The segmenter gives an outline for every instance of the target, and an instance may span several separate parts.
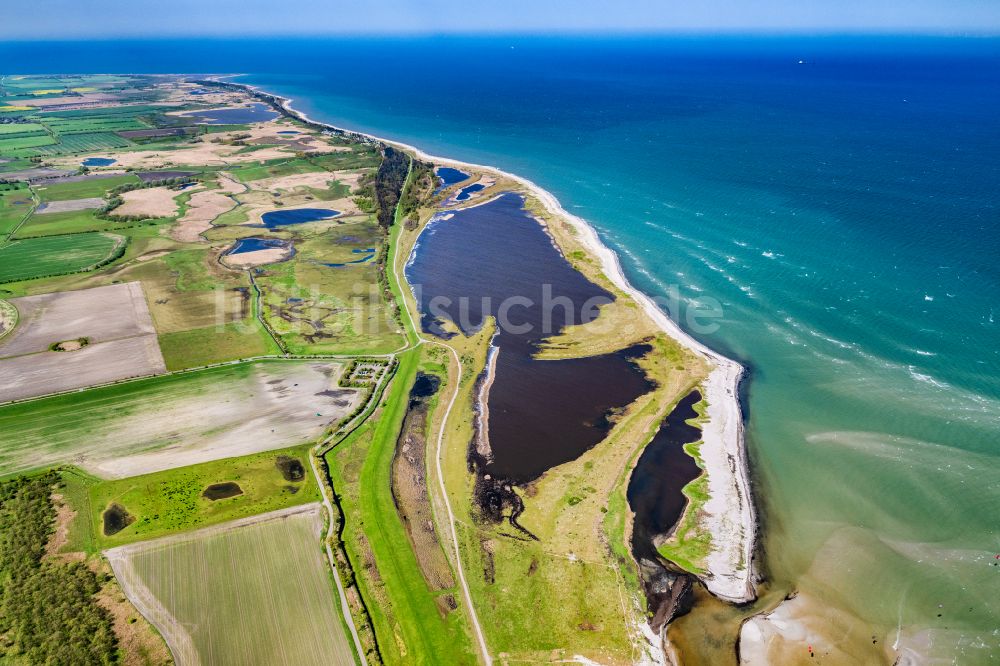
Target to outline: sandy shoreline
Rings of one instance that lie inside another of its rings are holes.
[[[703,388],[708,407],[701,452],[708,476],[710,497],[704,507],[705,513],[700,519],[702,527],[712,535],[712,549],[707,559],[708,574],[700,576],[711,593],[730,603],[746,603],[756,599],[756,574],[753,567],[757,522],[751,494],[743,422],[737,389],[745,370],[741,365],[705,346],[680,328],[650,297],[630,284],[624,274],[618,255],[602,242],[595,229],[583,219],[566,211],[552,194],[526,178],[492,167],[431,155],[411,145],[317,121],[293,107],[293,100],[248,84],[226,82],[275,99],[288,114],[315,125],[364,137],[411,152],[419,158],[435,164],[490,172],[519,183],[552,214],[568,221],[578,231],[578,238],[587,250],[599,259],[603,271],[616,286],[635,300],[664,333],[708,361],[712,368]]]

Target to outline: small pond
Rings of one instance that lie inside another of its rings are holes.
[[[441,186],[437,189],[441,189],[458,183],[469,178],[470,176],[461,170],[449,167],[438,167],[435,172],[441,182]]]
[[[289,244],[288,241],[277,239],[267,239],[255,237],[239,238],[231,250],[225,254],[232,255],[277,248],[287,248]]]
[[[455,201],[464,201],[469,199],[472,194],[484,190],[486,186],[481,183],[475,183],[461,189],[459,193],[455,197]]]
[[[130,514],[124,507],[117,503],[112,503],[103,514],[103,531],[105,536],[111,536],[120,532],[135,521],[135,517]]]
[[[82,166],[89,167],[103,167],[110,166],[116,163],[118,161],[112,158],[94,157],[90,157],[82,160]]]
[[[282,475],[284,480],[292,482],[299,482],[303,480],[305,476],[305,472],[304,467],[300,459],[291,456],[279,455],[276,459],[275,465]]]
[[[262,215],[263,226],[269,229],[285,226],[329,219],[333,218],[339,215],[339,211],[326,209],[308,208],[300,208],[296,209],[271,211]]]
[[[243,491],[239,484],[232,482],[221,482],[207,486],[202,494],[202,497],[214,501],[242,495]]]
[[[366,248],[362,249],[353,249],[351,253],[363,255],[359,258],[354,260],[340,263],[325,263],[322,265],[329,267],[341,267],[353,264],[358,264],[367,262],[375,256],[376,248]]]

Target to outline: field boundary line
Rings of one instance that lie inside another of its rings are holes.
[[[326,552],[327,558],[336,586],[341,606],[341,613],[350,631],[356,652],[362,666],[367,666],[363,647],[358,634],[344,586],[343,586],[332,550],[330,542],[334,535],[334,513],[332,504],[327,493],[328,485],[320,476],[316,464],[316,451],[311,452],[309,457],[311,468],[322,495],[322,505],[327,515],[327,531],[323,538],[323,544]]]

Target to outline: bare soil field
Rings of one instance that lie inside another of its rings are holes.
[[[198,191],[192,195],[188,203],[188,209],[170,231],[171,236],[176,240],[189,243],[203,241],[201,234],[212,227],[212,222],[220,215],[230,210],[236,206],[236,201],[219,190]]]
[[[227,255],[223,256],[223,263],[233,268],[244,269],[283,261],[291,256],[293,249],[291,245],[287,247],[279,247]]]
[[[35,214],[59,213],[70,212],[91,209],[97,209],[104,205],[104,199],[97,197],[71,200],[57,201],[47,202],[40,205]]]
[[[4,359],[0,360],[0,402],[22,399],[101,384],[127,378],[139,377],[164,373],[166,369],[155,335],[146,335],[107,342],[95,345],[89,344],[72,351],[49,351]]]
[[[151,218],[170,217],[178,213],[178,205],[174,198],[178,196],[179,192],[163,187],[156,187],[133,190],[126,192],[121,196],[125,203],[111,211],[114,216],[142,216]]]
[[[46,351],[52,343],[84,337],[89,338],[91,345],[124,338],[155,334],[140,282],[131,282],[75,291],[53,293],[10,299],[20,313],[20,325],[0,343],[0,359]]]
[[[71,462],[92,473],[107,478],[122,478],[166,469],[298,445],[318,438],[329,423],[337,421],[356,407],[359,391],[336,386],[342,366],[335,362],[264,361],[259,363],[230,365],[194,372],[163,376],[20,405],[0,406],[0,468],[10,473]],[[93,345],[77,352],[52,353],[61,360],[83,354],[102,345]]]
[[[109,382],[119,379],[164,373],[165,367],[141,285],[133,282],[77,291],[47,294],[11,299],[20,314],[20,323],[0,344],[0,401],[15,400]],[[52,344],[86,338],[88,343],[70,351],[52,351]]]

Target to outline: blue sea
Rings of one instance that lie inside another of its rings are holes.
[[[242,80],[294,98],[296,106],[315,118],[411,143],[434,154],[494,165],[524,175],[554,193],[568,210],[588,220],[620,255],[629,280],[654,297],[678,293],[681,325],[692,303],[720,305],[717,330],[698,332],[698,337],[750,367],[747,395],[749,443],[764,532],[764,567],[774,589],[799,592],[830,613],[862,623],[897,646],[953,657],[963,664],[1000,660],[1000,567],[993,566],[1000,551],[1000,266],[1000,40],[945,38],[733,38],[649,37],[631,39],[491,37],[372,40],[279,40],[0,44],[0,61],[8,72],[246,72]]]

